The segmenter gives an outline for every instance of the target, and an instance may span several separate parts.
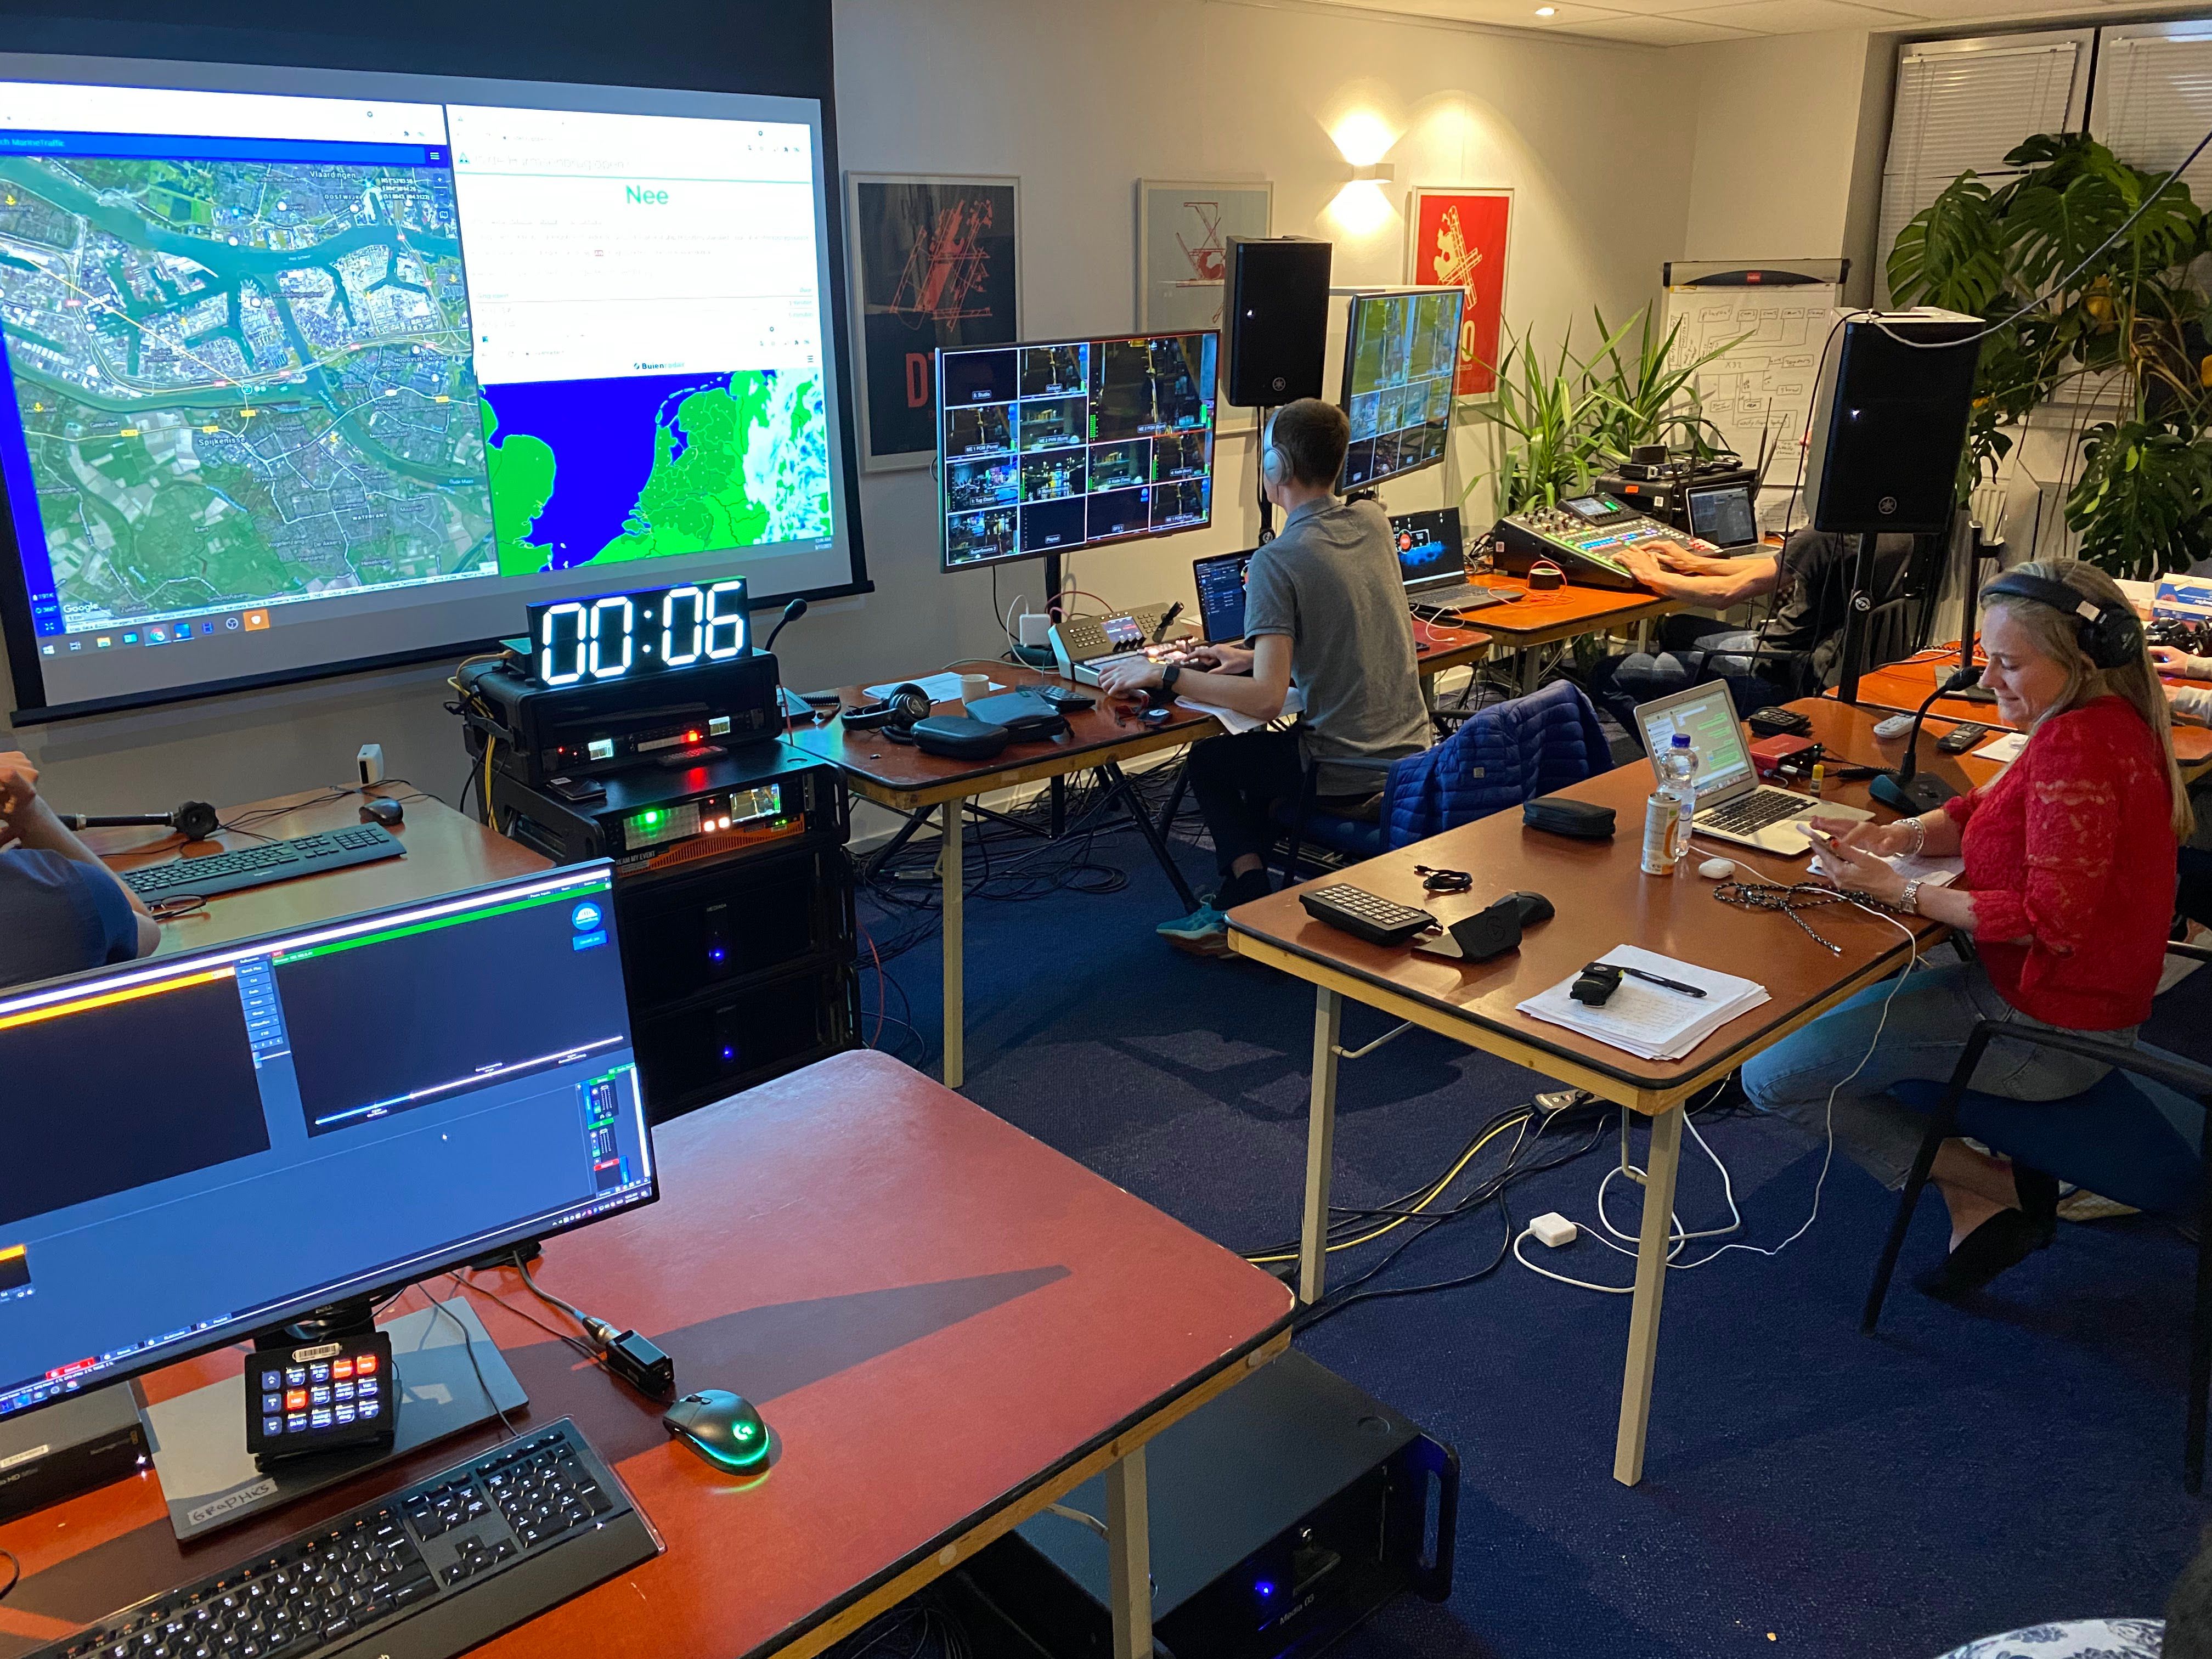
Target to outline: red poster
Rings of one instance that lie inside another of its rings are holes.
[[[1416,189],[1414,213],[1410,216],[1411,255],[1408,281],[1416,284],[1458,286],[1465,291],[1466,298],[1455,388],[1458,396],[1487,397],[1495,391],[1502,319],[1511,195],[1510,190]]]

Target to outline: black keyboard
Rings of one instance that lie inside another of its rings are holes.
[[[655,1556],[662,1547],[649,1524],[571,1420],[566,1419],[305,1532],[252,1559],[113,1614],[79,1634],[37,1650],[37,1659],[304,1659],[348,1653],[402,1659],[449,1659]]]
[[[404,844],[379,825],[371,823],[150,866],[124,873],[120,879],[141,897],[149,900],[187,896],[208,896],[404,854]]]
[[[1300,894],[1300,903],[1316,920],[1378,945],[1395,946],[1437,925],[1429,912],[1397,903],[1347,884],[1339,884]]]
[[[1743,796],[1694,814],[1692,825],[1747,835],[1801,815],[1818,803],[1812,798],[1761,785]]]

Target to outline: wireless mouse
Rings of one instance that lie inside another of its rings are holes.
[[[721,1469],[750,1474],[767,1465],[771,1440],[765,1423],[753,1406],[742,1396],[724,1390],[705,1389],[682,1397],[664,1414],[662,1421],[671,1434],[705,1461]]]
[[[1506,896],[1515,902],[1522,927],[1526,928],[1553,918],[1555,914],[1553,904],[1546,896],[1531,891],[1522,890]]]
[[[1706,878],[1717,881],[1729,877],[1735,869],[1735,863],[1729,859],[1716,857],[1703,860],[1698,866],[1698,872]]]
[[[398,800],[388,798],[370,798],[360,807],[359,816],[362,823],[374,822],[387,828],[399,826],[404,821],[404,808]]]

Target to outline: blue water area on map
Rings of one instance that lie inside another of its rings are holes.
[[[727,385],[728,374],[687,374],[490,385],[482,389],[497,416],[496,443],[520,434],[538,437],[552,449],[556,459],[553,494],[527,537],[531,544],[548,549],[547,568],[562,569],[587,562],[620,534],[653,466],[655,434],[664,425],[672,433],[674,456],[682,454],[686,439],[676,424],[676,409],[690,392]],[[502,524],[497,527],[503,540],[516,532]]]

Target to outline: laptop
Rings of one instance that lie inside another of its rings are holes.
[[[1255,550],[1198,558],[1193,565],[1205,642],[1211,644],[1242,644],[1246,637],[1244,624],[1247,576]]]
[[[1416,614],[1432,621],[1487,605],[1505,602],[1509,596],[1496,590],[1468,583],[1465,577],[1461,516],[1456,506],[1392,516],[1389,521],[1410,605]]]
[[[1692,488],[1686,495],[1691,534],[1723,549],[1755,544],[1759,537],[1753,501],[1753,485],[1741,483],[1699,489]]]
[[[1635,715],[1656,777],[1659,756],[1668,749],[1676,732],[1687,733],[1698,758],[1696,807],[1691,828],[1697,834],[1788,857],[1804,853],[1812,848],[1802,822],[1814,815],[1856,820],[1871,819],[1872,812],[1759,782],[1728,683],[1717,680],[1689,687],[1636,708]]]

